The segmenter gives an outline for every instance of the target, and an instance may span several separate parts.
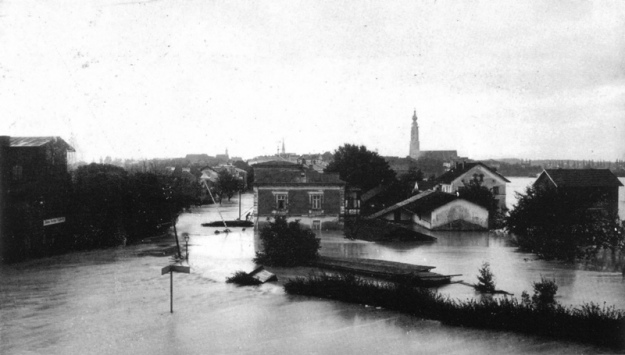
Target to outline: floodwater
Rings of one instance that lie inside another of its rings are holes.
[[[214,234],[222,228],[202,228],[201,223],[218,219],[217,205],[195,209],[181,216],[177,225],[179,233],[190,233],[190,274],[174,273],[174,314],[170,313],[170,275],[161,275],[161,268],[169,264],[169,257],[139,256],[160,243],[65,255],[1,267],[0,279],[0,354],[383,354],[444,353],[463,354],[486,353],[604,353],[610,350],[588,345],[509,333],[444,326],[438,322],[421,319],[363,305],[355,305],[322,299],[286,295],[280,284],[273,283],[255,287],[238,287],[225,283],[225,278],[240,270],[250,270],[255,266],[252,261],[258,242],[252,229],[233,228],[230,234]],[[590,271],[580,266],[536,260],[531,254],[517,253],[504,237],[486,233],[440,233],[435,243],[396,243],[384,244],[345,240],[341,233],[320,232],[323,255],[357,256],[433,265],[439,273],[464,274],[459,279],[475,283],[477,271],[482,262],[490,262],[498,287],[519,296],[522,290],[531,291],[531,283],[545,276],[557,279],[559,302],[570,304],[592,301],[625,308],[625,281],[620,273],[610,270]],[[461,299],[477,297],[471,288],[456,284],[439,288],[439,292]],[[227,220],[238,216],[238,202],[234,199],[219,209]],[[251,208],[251,195],[242,198],[242,211]],[[512,178],[512,185],[526,183]]]

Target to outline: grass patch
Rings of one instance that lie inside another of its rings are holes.
[[[510,331],[585,342],[617,349],[625,349],[625,311],[592,303],[576,307],[567,307],[556,304],[548,306],[535,304],[526,300],[519,301],[515,298],[490,299],[459,301],[444,297],[430,289],[416,288],[399,284],[371,281],[349,274],[330,275],[323,274],[290,280],[284,286],[286,293],[333,299],[353,303],[365,304],[410,314],[418,317],[440,321],[444,324],[451,325]]]
[[[226,279],[226,283],[233,283],[240,286],[253,286],[260,285],[262,282],[253,277],[249,274],[243,271],[237,271],[231,276]]]

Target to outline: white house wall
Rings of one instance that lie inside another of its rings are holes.
[[[455,200],[432,211],[431,216],[432,216],[430,226],[425,226],[428,228],[435,229],[458,220],[462,220],[472,224],[480,226],[486,229],[488,228],[488,212],[485,208],[464,200]],[[428,223],[423,221],[418,224]]]
[[[480,165],[477,165],[461,176],[454,180],[451,184],[451,191],[442,191],[445,192],[454,193],[461,187],[463,187],[465,182],[468,183],[472,179],[474,174],[479,175],[483,173],[484,177],[481,185],[492,191],[493,187],[498,187],[499,193],[494,196],[498,201],[499,208],[502,209],[506,207],[506,182],[504,181],[498,176],[492,173]]]

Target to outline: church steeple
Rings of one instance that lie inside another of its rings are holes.
[[[417,119],[416,110],[415,108],[412,119],[411,136],[410,145],[409,156],[414,159],[418,159],[420,154],[419,133]]]
[[[282,144],[282,155],[285,155],[285,144],[284,139],[283,137]]]

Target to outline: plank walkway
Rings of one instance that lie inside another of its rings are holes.
[[[309,264],[315,267],[353,273],[361,275],[370,276],[396,282],[405,282],[417,286],[436,286],[450,283],[453,276],[461,276],[459,275],[443,275],[429,271],[435,266],[427,266],[373,259],[355,258],[318,257],[315,261]]]

